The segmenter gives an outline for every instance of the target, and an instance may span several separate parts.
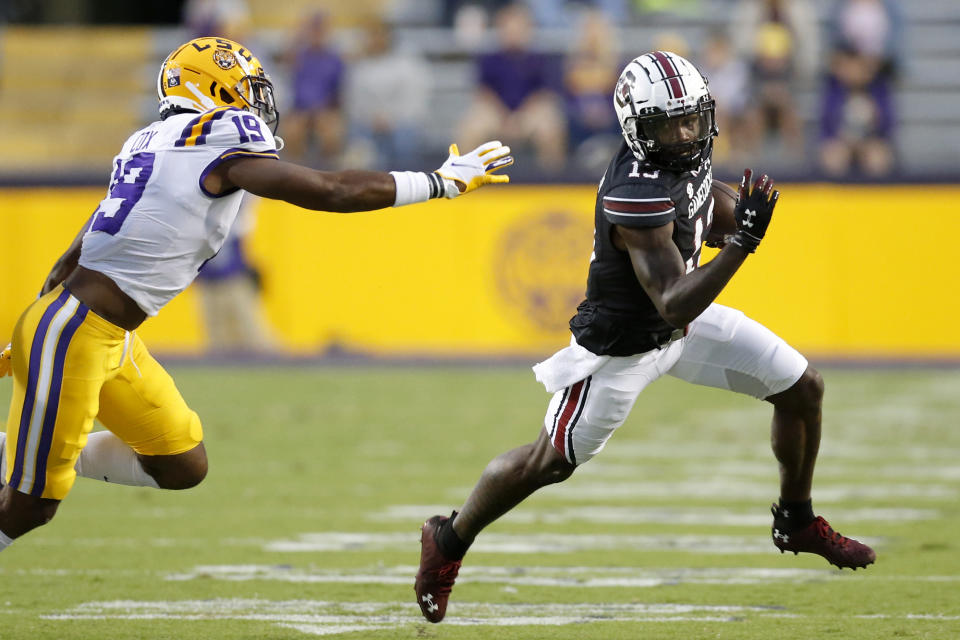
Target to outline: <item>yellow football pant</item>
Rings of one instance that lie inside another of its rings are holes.
[[[149,353],[139,337],[99,317],[61,286],[30,305],[17,322],[12,340],[14,388],[7,425],[7,475],[3,481],[24,494],[61,500],[67,495],[76,477],[74,466],[96,419],[141,455],[173,455],[191,450],[203,439],[200,418],[186,404],[168,373]]]

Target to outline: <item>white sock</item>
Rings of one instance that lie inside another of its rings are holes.
[[[6,462],[5,447],[6,433],[2,432],[0,435],[0,484],[6,483]],[[0,551],[2,551],[14,541],[2,531],[0,531]]]
[[[135,452],[130,447],[109,431],[100,431],[89,434],[87,445],[83,448],[75,467],[77,474],[83,477],[124,485],[159,488],[157,481],[144,470]]]

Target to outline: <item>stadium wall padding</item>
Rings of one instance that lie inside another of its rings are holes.
[[[507,186],[478,191],[464,198],[368,213],[342,214],[308,212],[284,203],[259,201],[249,249],[264,279],[263,309],[282,344],[294,354],[315,354],[334,349],[373,355],[480,356],[547,355],[570,340],[565,325],[583,295],[591,246],[595,186]],[[960,186],[861,186],[783,185],[781,201],[767,238],[717,301],[743,310],[809,354],[839,357],[960,358],[958,270],[953,248],[960,233]],[[101,188],[37,189],[2,189],[0,340],[6,340],[23,308],[34,298],[51,264],[65,249],[104,193]],[[139,330],[151,349],[159,353],[194,354],[204,351],[207,336],[195,294],[189,289]]]

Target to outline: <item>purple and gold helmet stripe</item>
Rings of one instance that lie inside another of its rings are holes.
[[[42,494],[45,482],[46,462],[55,425],[67,348],[73,336],[87,314],[87,308],[65,290],[45,310],[37,327],[31,347],[27,386],[21,415],[13,470],[9,484],[22,492],[38,496]],[[39,492],[36,487],[37,477],[41,478]]]

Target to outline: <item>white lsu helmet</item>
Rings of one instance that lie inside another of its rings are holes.
[[[707,80],[688,60],[674,53],[654,50],[629,62],[619,77],[614,94],[614,105],[624,138],[637,159],[670,171],[688,171],[697,169],[709,152],[713,139],[718,133],[715,117],[715,103],[707,88]],[[680,129],[687,129],[686,138],[680,140]]]

